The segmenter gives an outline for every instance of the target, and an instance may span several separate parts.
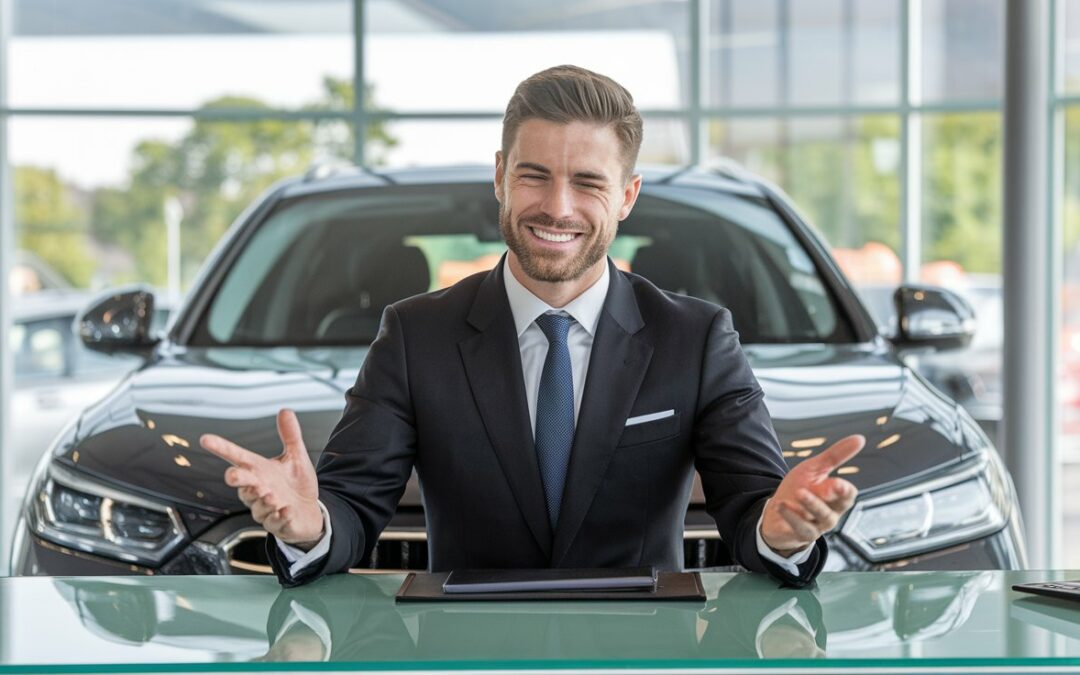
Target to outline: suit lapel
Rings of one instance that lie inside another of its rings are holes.
[[[480,332],[458,344],[471,389],[489,438],[517,502],[537,542],[547,557],[551,554],[552,536],[541,478],[535,452],[526,397],[519,344],[502,276],[503,265],[501,261],[481,284],[467,320]]]
[[[609,262],[610,284],[593,343],[586,380],[586,385],[577,424],[560,514],[555,533],[551,565],[558,566],[568,551],[601,483],[652,356],[652,346],[636,334],[644,326],[630,282]]]

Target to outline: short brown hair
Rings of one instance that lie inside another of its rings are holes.
[[[632,174],[642,142],[643,124],[629,91],[610,78],[577,66],[561,65],[536,73],[520,83],[508,103],[503,120],[502,139],[502,152],[505,161],[520,126],[527,119],[540,119],[563,124],[580,121],[612,126],[620,143],[625,179]]]

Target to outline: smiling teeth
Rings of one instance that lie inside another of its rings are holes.
[[[575,237],[577,235],[573,233],[559,234],[552,234],[536,229],[531,230],[540,238],[547,241],[560,243],[572,241]]]

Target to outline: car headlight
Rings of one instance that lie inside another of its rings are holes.
[[[177,512],[170,507],[106,486],[52,461],[34,483],[32,495],[26,507],[29,525],[38,536],[58,544],[79,550],[144,565],[157,566],[186,539],[186,531]]]
[[[988,449],[948,473],[905,488],[858,501],[840,533],[869,560],[876,562],[902,557],[972,540],[1000,530],[1007,524],[1011,511],[1011,492],[1009,480],[995,452]]]

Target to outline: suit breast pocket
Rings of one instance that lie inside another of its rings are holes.
[[[618,443],[618,447],[626,447],[663,440],[676,436],[680,429],[680,413],[676,412],[675,414],[661,419],[625,427]]]

